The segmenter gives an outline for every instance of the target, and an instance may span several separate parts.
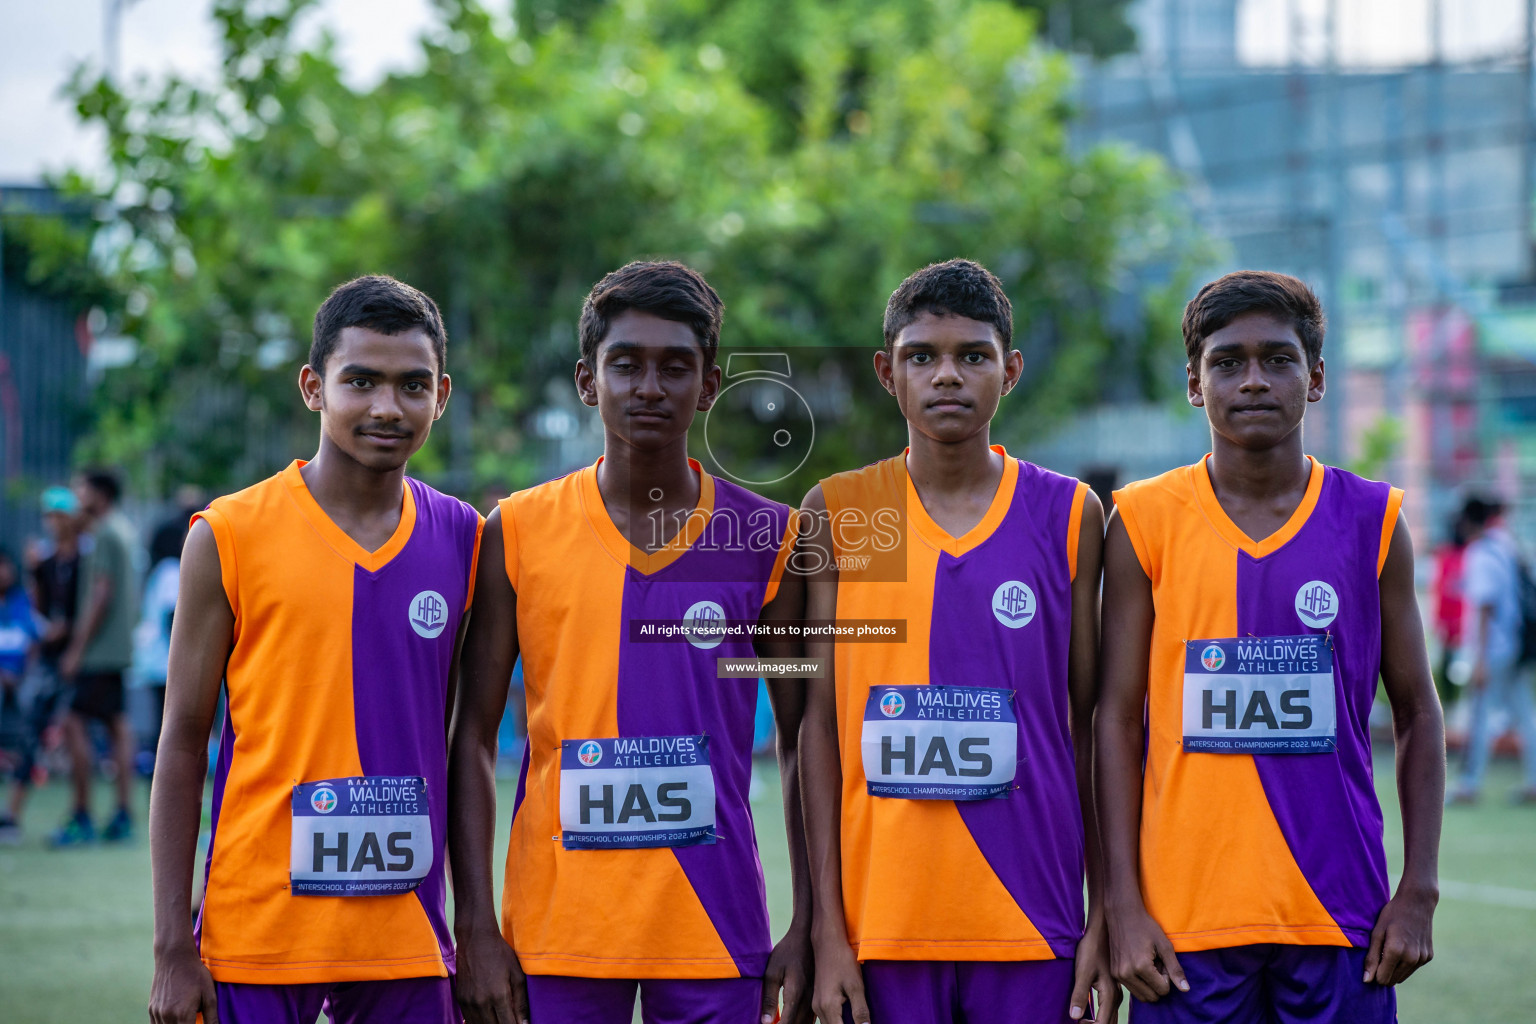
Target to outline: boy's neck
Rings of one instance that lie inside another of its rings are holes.
[[[606,439],[603,459],[597,470],[597,487],[610,519],[623,536],[635,547],[648,552],[659,550],[681,527],[682,522],[697,506],[701,491],[701,482],[689,463],[685,436],[663,448],[651,451],[639,449],[610,434]]]
[[[347,523],[392,518],[397,524],[403,501],[405,466],[383,471],[367,468],[335,447],[323,437],[314,458],[299,470],[312,497],[325,513],[345,529]]]
[[[1213,492],[1224,507],[1230,502],[1243,503],[1268,502],[1295,497],[1294,505],[1299,505],[1308,485],[1311,469],[1304,452],[1302,431],[1299,427],[1278,444],[1266,449],[1244,448],[1213,433],[1209,471]]]
[[[972,491],[984,491],[990,499],[1002,477],[1003,458],[991,450],[988,430],[961,441],[951,443],[941,442],[909,428],[909,450],[906,460],[906,470],[920,494],[954,494]]]

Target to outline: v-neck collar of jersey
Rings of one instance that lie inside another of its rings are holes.
[[[603,460],[601,455],[593,465],[582,470],[580,491],[584,513],[604,547],[615,560],[632,567],[643,575],[651,576],[668,567],[689,550],[703,532],[714,510],[715,496],[715,481],[696,460],[689,458],[688,464],[698,478],[700,487],[698,503],[685,521],[683,528],[656,552],[649,553],[631,544],[614,523],[606,508],[597,481],[597,471]]]
[[[1309,519],[1319,500],[1325,474],[1325,465],[1311,456],[1306,456],[1310,464],[1308,483],[1302,499],[1285,524],[1263,540],[1253,540],[1227,514],[1214,492],[1209,473],[1209,461],[1212,455],[1208,454],[1191,471],[1194,489],[1200,506],[1210,524],[1227,543],[1257,559],[1262,559],[1277,551],[1294,538]]]
[[[907,469],[907,459],[911,448],[905,449],[899,463],[898,469],[905,482],[907,512],[921,537],[934,547],[957,558],[976,548],[993,534],[1005,516],[1014,496],[1019,474],[1019,463],[1000,445],[990,445],[990,449],[1004,458],[1003,474],[987,511],[978,523],[958,538],[953,536],[935,521],[927,511]]]
[[[300,471],[308,460],[294,460],[282,473],[282,477],[294,502],[311,525],[337,554],[371,573],[379,571],[397,555],[409,540],[415,524],[417,511],[413,491],[408,480],[403,482],[403,500],[400,520],[394,533],[384,545],[372,552],[367,551],[329,517],[310,492]]]

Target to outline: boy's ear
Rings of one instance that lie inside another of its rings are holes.
[[[451,378],[447,373],[442,373],[438,381],[435,408],[433,419],[435,421],[443,415],[452,389]]]
[[[318,372],[310,364],[305,364],[300,371],[298,382],[302,397],[307,408],[314,412],[321,412],[323,408],[323,380]]]
[[[1190,405],[1199,408],[1204,408],[1203,392],[1196,364],[1192,362],[1186,364],[1187,384],[1187,398]]]
[[[578,360],[575,370],[575,385],[580,399],[587,407],[597,407],[598,399],[594,371],[584,358]]]
[[[1011,347],[1006,349],[1003,362],[1004,368],[1004,380],[1001,394],[1007,395],[1017,384],[1021,378],[1024,361],[1022,353],[1017,349]]]
[[[1307,397],[1308,403],[1320,401],[1325,392],[1325,368],[1323,360],[1320,355],[1317,361],[1310,371],[1309,378],[1309,387]]]
[[[873,364],[877,378],[886,391],[894,396],[897,392],[893,377],[894,366],[891,353],[883,347],[875,352],[873,358]]]
[[[696,410],[702,412],[707,412],[718,398],[723,377],[721,367],[716,362],[711,364],[704,370],[701,390]]]

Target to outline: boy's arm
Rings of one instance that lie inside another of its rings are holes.
[[[223,587],[219,554],[211,526],[200,518],[190,529],[181,560],[178,605],[171,632],[163,721],[150,800],[149,829],[154,905],[154,972],[149,1012],[156,1024],[192,1024],[200,1012],[206,1024],[218,1024],[214,983],[195,946],[191,911],[193,868],[201,822],[201,800],[207,773],[207,746],[233,638],[234,615]]]
[[[1093,491],[1086,491],[1083,502],[1072,591],[1072,617],[1068,669],[1071,735],[1073,740],[1075,771],[1084,833],[1088,907],[1087,924],[1075,958],[1075,981],[1070,1003],[1070,1015],[1074,1020],[1089,1017],[1114,1021],[1120,993],[1109,969],[1107,933],[1104,916],[1102,858],[1093,792],[1093,719],[1099,684],[1100,604],[1104,523],[1103,505]],[[1091,994],[1097,990],[1099,1012],[1092,1014]]]
[[[808,680],[800,740],[802,792],[813,904],[812,938],[815,955],[813,1010],[821,1021],[841,1021],[844,1001],[850,1005],[853,1024],[867,1024],[870,1020],[860,968],[849,944],[842,897],[840,834],[842,777],[836,703],[834,644],[830,638],[807,641],[805,656],[821,660],[827,669],[823,678]],[[808,493],[801,507],[808,518],[799,556],[807,573],[807,619],[832,621],[836,616],[839,579],[825,498],[819,484]]]
[[[761,1020],[769,1024],[778,1016],[781,989],[784,1024],[799,1024],[810,1021],[809,985],[811,974],[811,895],[801,796],[799,756],[799,735],[805,700],[805,679],[769,677],[767,684],[777,729],[777,758],[780,771],[787,841],[789,848],[793,901],[792,918],[787,932],[773,950],[764,978]],[[777,594],[759,616],[762,623],[796,621],[805,618],[806,587],[804,577],[795,572],[792,557],[785,565]],[[803,655],[803,643],[797,639],[756,641],[757,654],[767,658],[797,658]]]
[[[1432,915],[1438,899],[1438,850],[1442,821],[1445,780],[1445,749],[1443,716],[1429,668],[1422,623],[1414,589],[1412,540],[1400,512],[1379,581],[1381,626],[1381,677],[1393,713],[1398,789],[1404,829],[1404,869],[1395,894],[1376,920],[1365,963],[1365,980],[1385,985],[1397,985],[1432,958]]]
[[[497,736],[518,651],[516,596],[506,571],[502,515],[499,507],[487,519],[483,531],[470,621],[462,649],[449,750],[448,844],[454,892],[457,957],[454,991],[467,1024],[528,1024],[529,1014],[525,978],[514,953],[501,933],[495,907],[492,870],[496,802],[495,779]]]
[[[1118,510],[1110,515],[1104,546],[1103,641],[1101,652],[1101,689],[1095,716],[1095,788],[1100,838],[1104,860],[1104,900],[1114,977],[1138,999],[1153,1003],[1175,986],[1186,992],[1189,988],[1169,939],[1145,909],[1139,882],[1139,833],[1141,812],[1144,717],[1154,611],[1151,583],[1140,564]]]

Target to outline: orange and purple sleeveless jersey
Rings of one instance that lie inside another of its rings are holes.
[[[905,642],[835,644],[836,699],[843,775],[841,840],[843,896],[850,941],[859,960],[1036,960],[1072,956],[1083,931],[1084,840],[1069,723],[1068,659],[1073,581],[1085,485],[994,450],[1006,458],[1003,479],[984,519],[961,538],[951,537],[927,515],[899,457],[822,480],[839,570],[838,620],[906,620]]]
[[[1381,649],[1379,578],[1402,502],[1402,491],[1313,461],[1305,497],[1281,530],[1255,543],[1221,509],[1204,460],[1119,490],[1116,506],[1153,593],[1154,609],[1147,696],[1148,730],[1140,836],[1140,878],[1146,906],[1180,952],[1264,943],[1364,946],[1388,895],[1382,816],[1374,790],[1368,720],[1378,681]]]
[[[445,976],[453,970],[453,948],[445,914],[446,727],[449,675],[458,630],[471,591],[482,520],[471,507],[407,477],[401,521],[392,539],[369,554],[324,514],[307,489],[297,463],[253,487],[216,500],[198,516],[211,526],[217,545],[224,589],[235,618],[233,646],[226,669],[227,707],[215,777],[204,897],[197,927],[200,956],[220,982],[290,984]]]
[[[750,638],[673,627],[703,623],[755,622],[777,591],[792,539],[789,509],[708,474],[689,460],[700,481],[700,502],[681,532],[653,555],[633,548],[610,519],[598,488],[596,465],[515,494],[500,502],[508,576],[517,596],[517,628],[526,686],[528,737],[514,811],[503,896],[503,930],[528,974],[620,979],[760,977],[771,950],[763,879],[748,801],[757,679],[717,678],[717,658],[754,658]]]

